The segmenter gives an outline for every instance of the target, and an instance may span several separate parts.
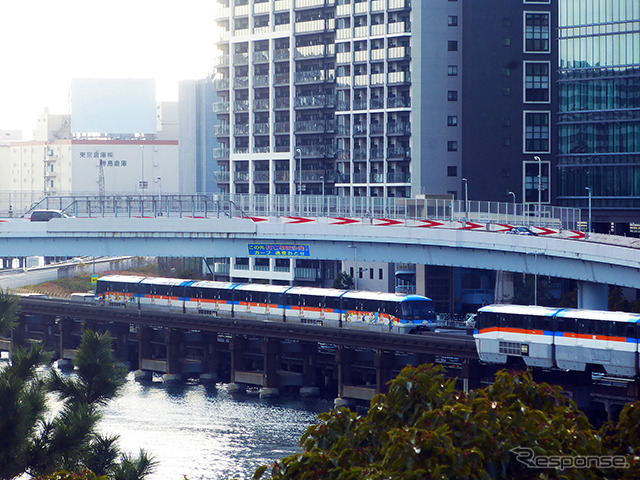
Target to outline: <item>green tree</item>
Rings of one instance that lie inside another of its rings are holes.
[[[442,367],[423,365],[405,368],[391,384],[388,393],[374,398],[366,415],[359,415],[344,408],[321,414],[319,424],[310,427],[300,440],[303,452],[277,461],[270,467],[273,479],[426,479],[539,479],[565,478],[596,479],[612,473],[584,469],[578,470],[533,469],[517,459],[524,449],[536,455],[570,455],[575,456],[598,455],[605,451],[600,437],[574,403],[563,396],[559,387],[534,383],[529,372],[500,371],[492,385],[466,394],[455,389],[455,381],[445,379]],[[620,444],[624,444],[625,436],[635,423],[636,435],[640,418],[630,417],[626,429],[619,432]],[[261,478],[269,468],[264,466],[256,471],[254,478]]]
[[[0,290],[0,335],[5,335],[11,332],[14,328],[16,324],[17,316],[19,309],[18,297],[10,294],[1,289]]]
[[[332,288],[344,290],[350,290],[354,289],[354,279],[349,275],[345,272],[339,271],[332,285]]]
[[[76,478],[74,474],[64,472],[82,472],[95,466],[99,475],[109,475],[122,480],[138,480],[153,471],[155,463],[143,450],[137,458],[119,453],[114,438],[96,436],[95,427],[100,418],[100,407],[117,394],[124,381],[126,370],[115,362],[111,352],[112,338],[108,333],[100,334],[87,330],[83,334],[74,362],[76,370],[74,375],[66,377],[51,369],[47,370],[43,367],[50,363],[51,355],[45,352],[41,345],[33,345],[30,349],[14,348],[11,353],[10,360],[0,371],[0,479],[11,479],[25,473],[33,475],[54,475],[50,478]],[[7,329],[14,325],[17,311],[15,297],[0,295],[0,328]],[[61,405],[55,414],[49,412],[46,397],[48,393],[58,394]],[[77,478],[95,478],[89,474]],[[123,468],[125,475],[117,474]]]

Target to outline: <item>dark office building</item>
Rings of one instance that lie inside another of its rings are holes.
[[[636,0],[559,0],[559,63],[557,128],[559,133],[557,149],[558,167],[558,204],[586,209],[591,195],[594,228],[598,231],[609,232],[612,226],[615,233],[628,234],[629,223],[640,223],[640,3]]]
[[[491,1],[465,1],[463,5],[463,78],[462,98],[463,106],[462,176],[468,179],[469,196],[474,199],[497,201],[511,201],[547,204],[551,202],[554,184],[548,180],[554,164],[553,147],[556,142],[553,127],[553,115],[556,109],[556,96],[553,88],[556,73],[555,62],[557,55],[555,38],[556,17],[554,4],[547,1],[495,0]],[[539,178],[542,186],[538,190]]]

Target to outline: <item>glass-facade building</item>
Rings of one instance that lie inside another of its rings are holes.
[[[636,0],[559,0],[558,22],[558,112],[557,117],[558,139],[558,203],[566,206],[587,208],[591,192],[594,225],[599,225],[599,231],[609,231],[612,221],[622,228],[616,233],[625,233],[625,224],[640,222],[640,2]]]

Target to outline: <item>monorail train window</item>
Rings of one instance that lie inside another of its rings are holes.
[[[536,330],[550,331],[553,330],[553,317],[547,316],[540,317],[533,317],[532,328]]]
[[[556,317],[556,325],[557,331],[564,332],[576,332],[576,320],[572,318],[564,317]]]
[[[340,308],[340,297],[335,297],[331,296],[329,297],[325,297],[325,308],[331,308],[329,309],[339,310]]]
[[[272,293],[270,296],[270,304],[281,305],[285,304],[284,303],[284,295],[280,293]]]
[[[418,301],[405,301],[401,303],[402,318],[409,319],[427,319],[431,317],[433,312],[432,307],[432,303],[428,301],[416,300]]]
[[[589,321],[584,319],[577,319],[576,324],[576,333],[586,334],[587,333],[591,333],[589,330]]]

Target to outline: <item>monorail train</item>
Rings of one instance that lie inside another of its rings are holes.
[[[435,325],[436,319],[431,299],[416,295],[400,295],[388,293],[260,284],[243,284],[209,281],[193,281],[177,279],[119,275],[103,276],[97,280],[96,297],[99,303],[124,307],[177,309],[181,311],[219,316],[228,316],[314,324],[408,333]]]
[[[640,314],[617,312],[511,305],[490,305],[478,309],[474,334],[477,349],[480,359],[485,362],[504,364],[520,358],[528,366],[576,371],[600,371],[605,374],[633,377],[639,375],[639,362]]]

